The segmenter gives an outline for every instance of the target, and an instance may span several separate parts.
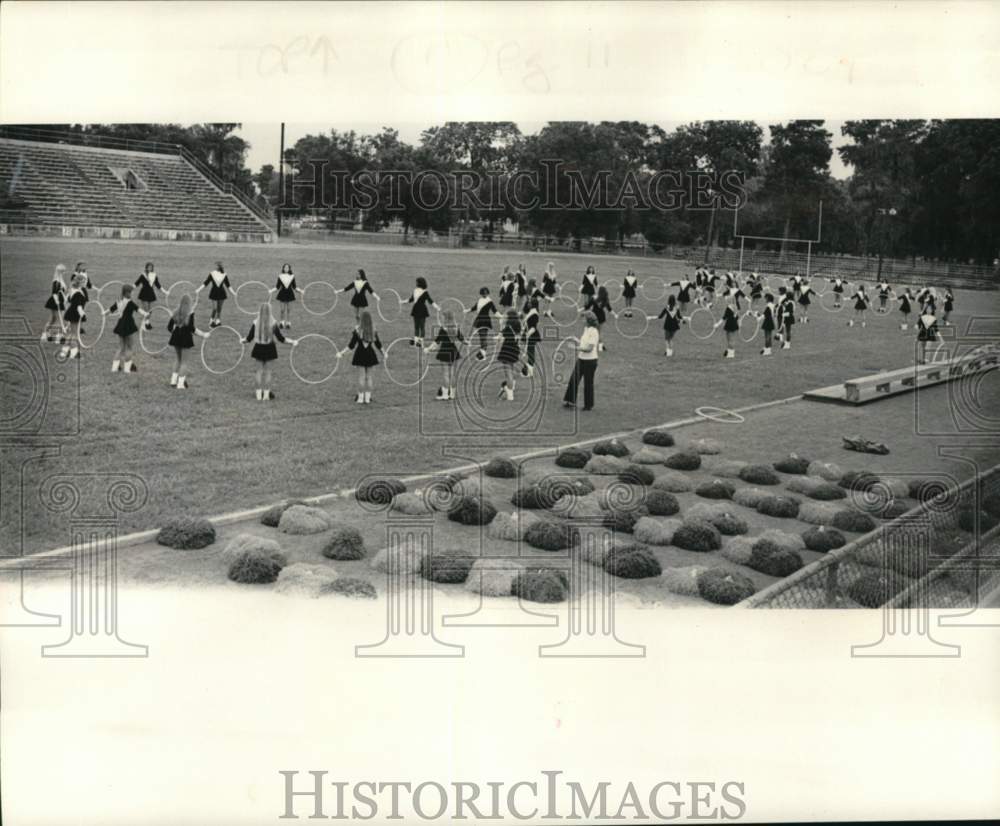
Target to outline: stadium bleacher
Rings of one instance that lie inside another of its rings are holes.
[[[210,238],[214,240],[271,240],[272,228],[231,194],[222,191],[181,155],[162,154],[0,138],[0,185],[7,197],[20,203],[18,223],[40,227],[87,228],[121,230],[172,237]]]

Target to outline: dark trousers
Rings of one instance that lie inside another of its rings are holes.
[[[597,359],[586,360],[582,359],[577,359],[574,370],[566,389],[564,401],[572,404],[576,403],[578,386],[582,380],[584,393],[584,406],[591,409],[594,405],[594,379],[598,363]]]

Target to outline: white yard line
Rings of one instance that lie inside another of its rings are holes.
[[[553,455],[562,450],[573,447],[580,447],[608,439],[628,437],[652,428],[667,429],[711,421],[696,415],[656,425],[649,425],[538,450],[509,457],[514,461],[523,461],[548,455]],[[74,553],[71,545],[37,553],[0,560],[0,569],[21,567],[26,562],[56,558]],[[208,518],[214,526],[224,526],[260,516],[276,504],[272,504],[223,514]],[[484,463],[473,463],[401,478],[403,482],[409,484],[453,473],[457,474],[481,467]],[[153,529],[123,535],[117,538],[117,548],[127,547],[155,540],[160,529]],[[744,414],[800,400],[804,397],[800,394],[782,399],[736,408],[733,412]],[[356,488],[346,488],[317,496],[304,498],[305,503],[317,504],[350,497],[354,495]]]

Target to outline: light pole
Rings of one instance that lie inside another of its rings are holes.
[[[885,217],[895,217],[899,212],[893,207],[888,208],[881,208],[877,209],[877,214],[882,216],[880,231],[880,237],[878,262],[876,282],[880,282],[882,274],[884,249],[885,243]]]

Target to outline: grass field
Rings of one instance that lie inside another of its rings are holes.
[[[308,496],[351,485],[367,473],[410,475],[500,453],[512,453],[686,417],[702,404],[730,408],[787,397],[869,372],[913,363],[913,335],[899,332],[897,314],[870,317],[867,329],[846,328],[847,311],[834,315],[814,305],[809,324],[796,325],[794,347],[765,360],[757,355],[761,339],[739,346],[736,360],[723,360],[721,332],[704,342],[682,329],[671,360],[662,356],[662,331],[656,322],[641,336],[641,322],[622,320],[622,336],[611,319],[605,329],[595,412],[577,415],[560,407],[564,367],[552,364],[562,336],[580,331],[580,323],[560,329],[549,322],[538,375],[518,381],[518,400],[512,404],[496,400],[497,366],[469,361],[459,380],[459,405],[436,402],[437,374],[429,370],[422,386],[397,386],[380,367],[372,406],[354,405],[356,377],[347,357],[329,382],[311,385],[298,380],[289,367],[290,349],[281,349],[273,383],[275,403],[256,403],[250,352],[236,369],[220,377],[206,373],[195,349],[188,371],[192,387],[186,394],[168,386],[173,356],[138,354],[139,374],[128,376],[109,372],[116,342],[109,329],[79,363],[80,434],[62,443],[59,455],[31,463],[31,478],[57,473],[136,473],[148,483],[151,501],[123,523],[123,530],[153,527],[177,513],[210,514],[272,502],[286,496]],[[132,281],[146,260],[152,260],[165,287],[182,280],[199,284],[216,259],[222,259],[235,285],[257,280],[271,287],[282,262],[291,262],[301,287],[322,280],[341,288],[363,266],[377,291],[390,288],[407,297],[417,275],[425,276],[438,303],[453,297],[468,307],[482,285],[495,290],[502,265],[526,262],[530,275],[538,275],[550,256],[504,252],[429,251],[398,248],[232,245],[4,239],[0,246],[0,307],[5,320],[26,318],[35,344],[48,313],[42,308],[54,264],[86,260],[93,282]],[[573,295],[585,265],[595,263],[601,279],[618,283],[628,266],[641,278],[677,279],[685,270],[680,263],[565,256],[554,259],[562,281]],[[318,332],[345,346],[354,322],[345,295],[331,314],[312,317],[297,305],[292,336]],[[65,543],[65,520],[26,500],[26,551]],[[329,345],[316,338],[305,340],[294,356],[297,369],[308,379],[321,379],[334,365]],[[970,315],[997,317],[1000,304],[996,292],[956,292],[955,328],[962,329]],[[238,354],[234,334],[218,330],[204,351],[211,365],[224,370]],[[4,419],[14,419],[27,391],[23,379],[4,364]],[[414,353],[401,343],[391,351],[392,376],[409,385],[419,373]],[[410,334],[406,307],[398,314],[386,300],[388,322],[375,321],[385,344]],[[244,333],[252,320],[230,300],[222,321]],[[777,435],[779,453],[802,448],[806,427]],[[241,304],[252,308],[264,289],[250,285],[240,297]],[[320,310],[329,291],[319,287],[309,293],[310,306]],[[167,341],[159,328],[145,342],[153,350]],[[207,328],[207,301],[197,307],[198,324]],[[655,314],[663,303],[640,300],[637,306]],[[54,365],[56,345],[43,345],[48,365]],[[91,341],[100,325],[93,318],[86,326]],[[166,313],[158,310],[152,319],[160,329]],[[7,463],[4,473],[21,472]]]

